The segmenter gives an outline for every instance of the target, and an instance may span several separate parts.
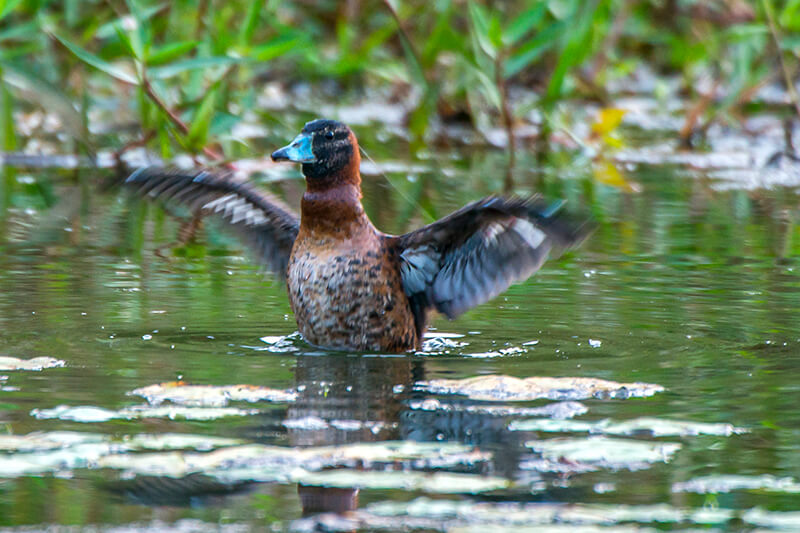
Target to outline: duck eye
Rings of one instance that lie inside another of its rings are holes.
[[[329,140],[331,140],[333,139],[335,134],[334,133],[333,131],[327,131],[325,134],[325,138]]]

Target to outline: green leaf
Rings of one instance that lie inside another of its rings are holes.
[[[429,87],[424,68],[417,56],[411,44],[407,40],[403,31],[399,31],[400,37],[400,41],[404,54],[410,76],[417,85],[424,88],[427,94]],[[389,1],[390,8],[397,14],[397,10],[393,2]],[[402,25],[402,21],[398,14],[395,21],[396,25]],[[392,27],[396,26],[393,23]]]
[[[0,0],[0,20],[1,20],[18,6],[21,2],[21,0]]]
[[[794,33],[796,34],[787,35],[783,36],[781,40],[781,49],[785,51],[800,51],[800,34]]]
[[[252,41],[254,32],[258,22],[261,8],[264,3],[263,0],[251,0],[248,6],[244,21],[239,32],[239,44],[243,46],[247,45]]]
[[[16,24],[0,31],[0,41],[13,39],[16,40],[33,40],[37,38],[39,34],[38,33],[39,27],[35,20],[26,23]]]
[[[365,59],[370,52],[377,48],[394,35],[396,32],[394,25],[386,24],[379,28],[363,40],[361,45],[358,50],[358,55]]]
[[[68,41],[57,34],[53,33],[52,35],[82,61],[90,65],[123,82],[135,85],[139,83],[135,76],[109,63],[79,46]]]
[[[0,47],[0,61],[6,61],[42,52],[41,51],[41,47],[36,43],[26,43],[28,44],[17,45],[10,47],[8,46],[4,47]]]
[[[468,3],[468,10],[471,21],[476,31],[484,35],[488,33],[489,22],[488,21],[488,16],[482,7],[471,0]]]
[[[120,26],[124,28],[130,24],[130,21],[136,21],[135,17],[132,15],[125,15],[102,25],[98,28],[94,34],[94,37],[98,39],[108,39],[114,36],[116,31],[114,26]],[[165,8],[168,4],[161,3],[138,11],[142,21],[146,21]]]
[[[408,42],[404,38],[400,41],[406,58],[411,76],[415,83],[421,87],[428,88],[428,82],[421,64],[417,60],[417,58],[413,51],[410,47]]]
[[[238,124],[242,119],[238,116],[223,111],[219,111],[214,113],[209,130],[209,134],[213,136],[217,136],[225,134],[229,134],[236,124]]]
[[[506,44],[513,45],[532,30],[540,24],[546,12],[546,7],[544,2],[539,2],[534,6],[526,10],[513,20],[504,33]]]
[[[114,27],[117,33],[119,39],[126,51],[133,57],[137,57],[137,53],[133,46],[130,36],[126,31],[124,31],[120,25],[115,25]]]
[[[170,62],[194,49],[198,45],[198,41],[180,41],[167,44],[150,51],[147,58],[147,64],[151,66],[162,65]]]
[[[12,151],[16,149],[16,138],[14,128],[13,110],[14,104],[12,96],[8,89],[7,85],[3,84],[0,88],[0,149],[7,151]],[[0,69],[0,80],[4,79],[2,67]]]
[[[494,50],[498,50],[502,49],[503,45],[503,41],[502,28],[500,22],[499,16],[497,14],[493,14],[490,20],[488,32],[488,37],[491,44]]]
[[[452,23],[451,19],[453,12],[450,0],[446,0],[445,4],[438,15],[437,19],[432,31],[426,40],[422,52],[422,59],[426,67],[430,67],[434,63],[437,56],[443,51],[451,47],[451,42],[446,42],[446,36],[452,33],[451,27]]]
[[[547,101],[551,102],[561,95],[565,77],[569,70],[583,59],[589,50],[593,16],[597,7],[597,1],[586,3],[582,12],[575,15],[575,21],[565,21],[570,24],[572,29],[567,35],[567,42],[559,57],[557,64],[554,70],[547,88],[546,97]]]
[[[471,34],[474,41],[485,54],[493,60],[496,56],[497,50],[490,37],[490,23],[488,15],[481,6],[470,0],[468,7],[471,25]],[[476,55],[478,54],[479,50],[476,50]]]
[[[255,47],[251,50],[249,56],[254,60],[261,62],[269,61],[286,53],[297,47],[301,40],[294,36],[284,36],[273,40],[266,44]]]
[[[481,69],[471,64],[467,63],[466,69],[472,74],[479,83],[476,87],[480,90],[486,100],[493,106],[499,109],[502,102],[500,90],[488,73]]]
[[[148,54],[151,42],[150,39],[149,24],[146,23],[145,12],[141,9],[137,0],[127,0],[128,7],[136,22],[135,27],[130,33],[130,37],[131,45],[135,53],[137,59],[143,60]]]
[[[794,31],[800,30],[800,0],[789,0],[779,16],[779,22],[782,27],[789,30]]]
[[[504,77],[509,78],[515,75],[541,57],[545,52],[553,47],[559,34],[563,31],[564,25],[560,22],[556,22],[549,25],[542,31],[537,34],[535,38],[529,41],[516,52],[507,59],[504,66]]]
[[[141,60],[145,57],[145,47],[141,38],[140,31],[135,30],[128,33],[128,45],[135,58]]]
[[[205,95],[193,117],[187,137],[191,146],[197,148],[201,148],[206,142],[214,112],[218,87],[213,87]]]
[[[80,16],[80,0],[62,0],[63,23],[65,23],[68,28],[72,29],[76,27]]]
[[[342,54],[350,50],[357,34],[355,29],[350,24],[343,20],[338,20],[335,28],[338,44],[338,48]]]
[[[744,41],[756,39],[759,40],[769,35],[769,28],[762,24],[751,23],[753,24],[737,24],[730,27],[725,33],[725,36],[735,41]]]
[[[430,118],[435,111],[440,88],[438,84],[423,85],[424,89],[424,93],[416,108],[411,113],[408,119],[408,128],[412,135],[410,145],[412,152],[416,152],[426,149],[425,136],[430,122]]]
[[[189,71],[199,70],[217,67],[227,66],[239,63],[247,62],[249,58],[239,58],[224,56],[215,56],[211,57],[204,57],[194,58],[172,63],[164,66],[148,69],[148,75],[154,79],[167,79]]]

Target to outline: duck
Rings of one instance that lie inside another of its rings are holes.
[[[312,346],[341,351],[395,353],[419,350],[432,311],[452,319],[500,294],[513,283],[523,281],[540,269],[548,257],[578,246],[592,232],[589,220],[566,215],[559,202],[551,203],[538,196],[520,197],[489,196],[471,203],[433,223],[401,235],[384,234],[372,224],[362,205],[359,143],[352,130],[344,123],[328,119],[317,119],[307,123],[290,144],[271,153],[272,161],[300,163],[306,186],[301,202],[299,215],[278,198],[225,170],[182,170],[151,166],[135,170],[125,181],[125,185],[146,198],[185,205],[197,216],[215,215],[240,236],[260,264],[286,282],[289,300],[301,336]]]

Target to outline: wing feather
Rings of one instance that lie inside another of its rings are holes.
[[[417,315],[417,325],[424,324],[424,314],[432,308],[452,318],[500,294],[512,283],[526,279],[540,268],[549,255],[576,246],[588,236],[592,229],[590,224],[570,219],[559,211],[560,204],[548,204],[537,197],[526,199],[508,199],[497,197],[490,197],[471,204],[432,224],[396,238],[395,242],[400,256],[403,285]]]
[[[183,205],[198,215],[217,215],[246,242],[254,252],[258,261],[275,274],[285,278],[290,252],[299,230],[299,217],[279,199],[243,181],[234,179],[230,173],[216,173],[208,171],[191,172],[157,167],[145,167],[137,170],[126,179],[125,184],[139,195],[162,202]]]

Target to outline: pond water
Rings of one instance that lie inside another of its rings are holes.
[[[557,153],[540,165],[527,149],[518,154],[516,191],[567,199],[569,207],[592,215],[599,227],[583,248],[550,262],[534,277],[452,322],[436,317],[424,352],[401,355],[326,353],[299,340],[283,286],[258,271],[237,241],[209,219],[192,244],[171,248],[181,221],[116,189],[100,193],[95,187],[110,171],[2,168],[6,185],[0,220],[0,356],[19,358],[52,357],[52,368],[0,370],[0,527],[30,531],[51,525],[96,526],[114,531],[163,530],[524,531],[526,527],[602,531],[651,529],[800,529],[800,267],[796,221],[798,197],[791,184],[772,179],[733,142],[711,154],[663,151],[651,134],[648,144],[618,152],[613,177],[603,162]],[[505,173],[505,155],[493,149],[436,148],[425,161],[406,162],[404,144],[372,126],[354,128],[375,160],[365,178],[365,207],[379,229],[399,233],[497,190]],[[138,388],[177,381],[202,386],[249,385],[253,397],[239,398],[233,389],[187,389],[175,382],[150,395],[131,395]],[[622,384],[593,383],[589,393],[576,382],[542,385],[497,376],[590,378]],[[267,185],[296,206],[303,183],[294,175]],[[282,142],[279,131],[263,141],[265,151]]]

